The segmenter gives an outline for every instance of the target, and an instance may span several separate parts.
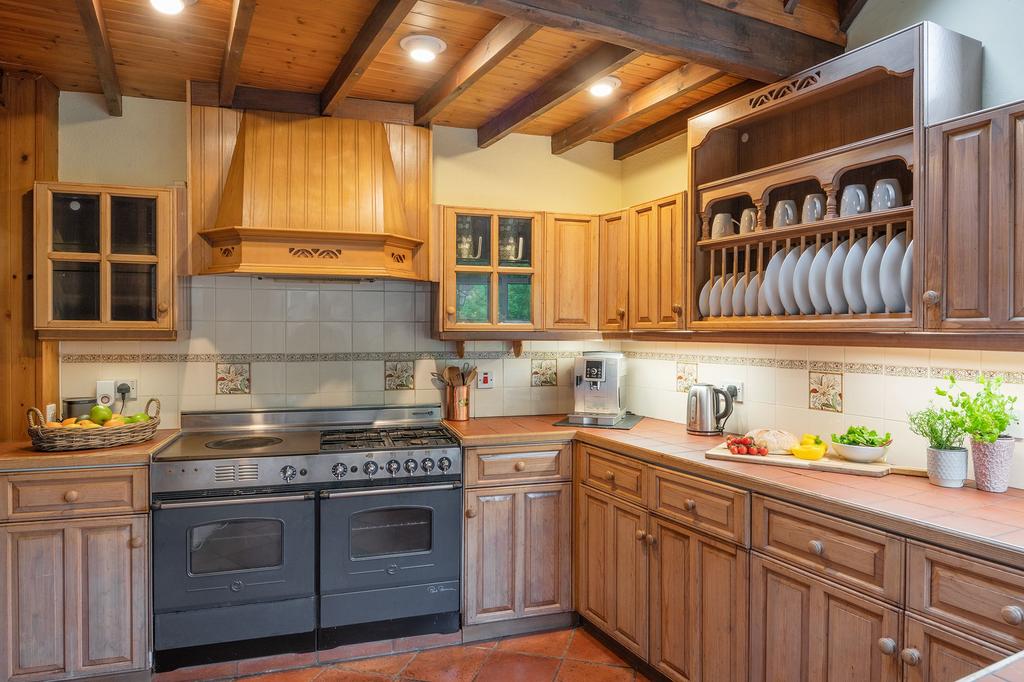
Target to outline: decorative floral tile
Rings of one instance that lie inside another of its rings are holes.
[[[216,363],[216,393],[220,395],[246,395],[251,393],[250,363]]]
[[[843,413],[843,374],[832,372],[809,371],[809,408],[815,410]]]
[[[557,386],[557,361],[552,359],[533,359],[531,362],[531,386],[541,387],[546,386]]]
[[[698,366],[696,363],[676,362],[676,392],[688,392],[691,387],[697,382],[698,372]]]
[[[385,390],[412,390],[415,388],[414,381],[414,362],[408,361],[389,361],[385,363]]]

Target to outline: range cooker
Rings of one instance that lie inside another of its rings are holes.
[[[455,632],[459,627],[462,494],[462,458],[458,442],[440,423],[440,406],[182,413],[182,434],[152,458],[154,662],[157,671],[206,662],[435,632]]]

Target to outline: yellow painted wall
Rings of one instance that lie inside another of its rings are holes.
[[[622,206],[631,206],[686,190],[688,173],[687,148],[687,137],[682,135],[622,161]]]

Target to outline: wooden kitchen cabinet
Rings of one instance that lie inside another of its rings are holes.
[[[35,188],[35,328],[41,338],[175,338],[176,316],[175,267],[175,193],[168,189],[62,183],[36,183]]]
[[[926,326],[942,330],[1024,330],[1024,271],[1018,265],[1024,261],[1024,103],[1017,103],[940,123],[927,129],[928,164],[927,247],[925,266],[925,288]]]
[[[0,564],[6,579],[0,582],[0,600],[5,626],[0,637],[0,661],[4,661],[4,680],[55,680],[88,675],[108,674],[145,668],[148,646],[148,619],[147,570],[148,523],[146,515],[0,525]]]
[[[684,224],[686,192],[633,207],[629,210],[629,279],[628,312],[629,328],[634,330],[675,329],[684,327],[683,295],[684,279]]]
[[[911,614],[906,614],[904,629],[904,647],[900,652],[903,668],[903,682],[953,682],[978,671],[1010,655],[1010,651],[1002,650],[930,623]]]
[[[598,328],[603,331],[627,331],[629,322],[627,315],[628,307],[629,277],[629,214],[626,210],[602,215],[598,217],[599,251],[597,265],[599,280],[598,311]]]
[[[751,559],[750,604],[750,679],[754,681],[799,680],[823,680],[896,681],[900,679],[900,610],[863,596],[770,559],[754,554]]]
[[[594,266],[598,263],[599,241],[597,220],[594,216],[567,214],[545,214],[545,266],[543,281],[545,301],[545,328],[549,330],[594,330],[598,328],[599,302],[599,268]]]
[[[465,493],[465,556],[464,619],[466,624],[472,625],[502,620],[571,611],[571,483],[566,482],[509,487],[470,489]]]

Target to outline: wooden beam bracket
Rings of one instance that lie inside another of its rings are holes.
[[[122,94],[116,70],[111,46],[105,24],[100,0],[75,0],[82,21],[84,32],[88,41],[108,110],[110,116],[122,116]]]

